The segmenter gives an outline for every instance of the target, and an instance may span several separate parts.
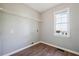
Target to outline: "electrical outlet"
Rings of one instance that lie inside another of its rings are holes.
[[[57,50],[59,50],[63,52],[64,52],[64,50],[57,48]]]
[[[30,43],[33,44],[34,44],[34,42]]]

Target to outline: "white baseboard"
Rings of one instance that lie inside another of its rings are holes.
[[[79,55],[79,52],[73,51],[69,49],[68,49],[58,46],[45,42],[41,41],[39,41],[35,43],[27,46],[23,48],[16,50],[10,53],[5,54],[2,56],[9,56],[16,53],[21,51],[25,49],[35,45],[39,43],[43,43],[53,47],[61,49],[75,54]]]
[[[9,56],[16,53],[21,51],[25,49],[35,45],[41,42],[39,41],[35,43],[22,48],[9,53],[2,55],[5,56]]]
[[[79,55],[79,52],[73,51],[69,49],[68,49],[58,46],[45,42],[41,41],[40,42],[48,45],[53,47],[61,49],[65,51],[67,51],[74,54]]]

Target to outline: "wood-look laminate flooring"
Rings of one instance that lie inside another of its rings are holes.
[[[10,56],[78,56],[76,55],[62,50],[60,50],[54,47],[52,47],[48,45],[42,43],[38,43],[40,44],[37,44],[33,46],[23,50],[19,52],[12,55]]]

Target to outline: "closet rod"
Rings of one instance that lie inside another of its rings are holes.
[[[0,8],[0,11],[10,14],[16,16],[26,19],[33,20],[40,22],[41,22],[39,19],[31,17],[23,16],[16,14],[6,10],[7,9]]]

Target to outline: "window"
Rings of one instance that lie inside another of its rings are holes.
[[[70,31],[69,26],[69,9],[67,7],[67,9],[57,12],[56,11],[54,17],[55,15],[55,35],[62,36],[70,37],[69,36],[70,32],[69,29]]]

